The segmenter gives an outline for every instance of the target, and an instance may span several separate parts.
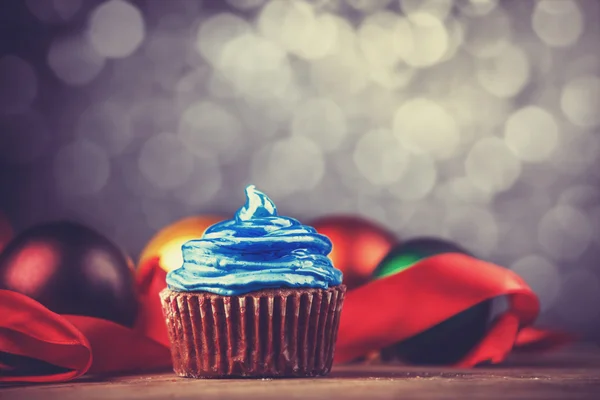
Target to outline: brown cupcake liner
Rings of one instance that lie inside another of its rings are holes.
[[[223,296],[205,292],[181,292],[165,289],[160,294],[169,335],[174,372],[181,376],[199,378],[240,377],[305,377],[327,375],[332,366],[341,311],[346,289],[343,284],[326,290],[306,288],[294,289],[270,289],[253,292],[239,296]]]

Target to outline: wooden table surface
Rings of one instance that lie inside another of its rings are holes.
[[[38,400],[137,399],[151,400],[182,399],[330,399],[334,398],[357,399],[522,399],[530,400],[539,399],[600,399],[600,347],[593,345],[578,345],[549,354],[512,356],[504,365],[463,370],[449,368],[390,365],[351,365],[337,366],[328,377],[315,379],[215,380],[200,380],[180,378],[169,372],[113,377],[86,377],[69,383],[0,387],[0,400]]]

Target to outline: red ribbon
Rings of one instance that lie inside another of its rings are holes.
[[[0,290],[0,314],[2,318],[0,322],[0,351],[20,356],[26,356],[40,359],[57,366],[70,369],[66,372],[62,372],[48,376],[20,376],[16,374],[7,375],[1,372],[11,370],[10,366],[4,365],[0,366],[0,380],[5,382],[18,381],[38,382],[67,380],[75,378],[83,374],[90,368],[92,361],[92,350],[89,342],[84,334],[63,317],[52,312],[37,302],[21,294],[5,290]]]
[[[503,296],[509,299],[509,309],[495,320],[485,337],[455,366],[472,367],[483,361],[501,362],[514,347],[537,351],[552,348],[571,340],[569,335],[526,327],[533,323],[539,312],[539,303],[536,295],[519,276],[507,269],[461,254],[444,254],[425,259],[406,271],[374,281],[349,292],[344,305],[336,349],[336,363],[345,362],[413,336],[486,299]],[[44,375],[33,375],[27,371],[20,372],[14,365],[0,361],[0,382],[49,382],[70,380],[87,373],[98,373],[136,371],[170,367],[169,345],[158,294],[165,286],[165,272],[160,267],[156,258],[139,267],[137,281],[141,309],[136,326],[132,329],[98,318],[56,314],[26,296],[0,289],[0,352],[39,359],[68,370]]]

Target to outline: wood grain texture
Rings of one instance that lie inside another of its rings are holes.
[[[593,345],[580,345],[554,353],[539,355],[525,354],[513,357],[502,366],[484,367],[468,370],[458,370],[450,368],[429,368],[395,365],[355,365],[335,366],[331,374],[324,378],[284,379],[242,379],[204,380],[181,378],[169,372],[119,377],[86,377],[73,382],[57,384],[0,387],[0,400],[26,399],[31,400],[141,399],[147,400],[161,399],[242,399],[246,400],[263,399],[433,399],[544,399],[600,399],[600,348]]]

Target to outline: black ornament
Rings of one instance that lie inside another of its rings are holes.
[[[491,312],[492,300],[486,300],[442,322],[419,334],[382,350],[381,358],[386,361],[397,359],[413,364],[422,365],[444,365],[456,363],[468,353],[484,336],[487,330]],[[459,253],[473,256],[456,244],[443,240],[432,238],[417,238],[403,243],[393,248],[376,269],[373,278],[377,278],[400,272],[405,269],[409,268],[422,259],[432,256],[447,253]]]
[[[59,221],[36,226],[23,232],[11,241],[0,255],[0,289],[6,289],[22,293],[34,299],[56,313],[90,316],[109,320],[131,328],[136,320],[138,308],[134,283],[134,276],[125,254],[112,242],[92,229],[73,222]]]

